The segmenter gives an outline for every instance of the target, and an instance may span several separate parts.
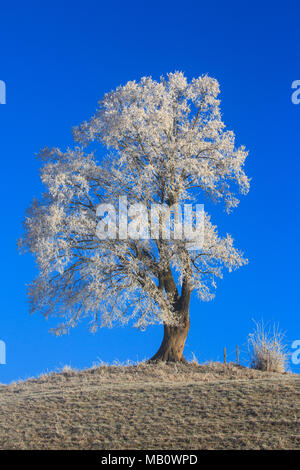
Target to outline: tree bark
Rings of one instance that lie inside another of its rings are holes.
[[[164,323],[164,336],[160,347],[156,354],[148,362],[156,362],[160,361],[173,362],[186,362],[183,353],[184,348],[190,325],[189,314],[189,307],[191,295],[191,289],[189,285],[187,276],[184,278],[180,297],[170,267],[165,274],[162,282],[166,292],[170,294],[174,302],[175,315],[179,323],[179,326],[171,326]]]
[[[160,347],[156,354],[148,362],[156,362],[160,361],[173,362],[186,362],[183,353],[185,342],[188,334],[189,328],[189,319],[187,318],[186,324],[181,327],[164,325],[164,334],[162,342]]]

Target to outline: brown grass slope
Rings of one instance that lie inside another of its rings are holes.
[[[0,386],[0,449],[159,449],[294,449],[300,447],[299,411],[300,405],[300,375],[266,373],[232,365],[225,366],[217,363],[202,366],[197,364],[171,364],[149,365],[143,363],[136,366],[103,366],[79,372],[68,370],[5,386]]]

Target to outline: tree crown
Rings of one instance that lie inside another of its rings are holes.
[[[59,149],[43,149],[39,156],[42,161],[41,179],[47,189],[39,201],[34,200],[24,221],[25,233],[20,245],[35,255],[40,273],[28,289],[32,311],[38,310],[46,315],[57,315],[66,319],[57,331],[64,331],[76,324],[82,316],[90,316],[92,330],[100,326],[109,326],[118,321],[124,324],[132,319],[139,328],[158,321],[170,325],[178,322],[177,308],[192,291],[196,291],[202,300],[209,300],[214,294],[216,278],[222,277],[223,267],[232,270],[246,263],[241,252],[234,247],[231,236],[220,237],[208,214],[204,216],[204,240],[201,249],[190,251],[184,240],[168,239],[115,239],[99,240],[96,231],[98,221],[97,206],[104,201],[116,205],[120,196],[126,196],[129,203],[143,203],[148,211],[151,204],[174,205],[196,200],[201,195],[223,203],[226,210],[230,211],[239,204],[237,193],[246,194],[249,188],[249,181],[243,169],[247,153],[244,147],[236,148],[234,132],[226,130],[221,118],[218,81],[205,75],[189,82],[182,72],[175,72],[157,82],[150,77],[143,77],[140,82],[131,81],[104,96],[95,115],[74,130],[75,147],[64,152]],[[99,141],[107,150],[106,156],[99,162],[94,153],[88,150],[88,145]]]

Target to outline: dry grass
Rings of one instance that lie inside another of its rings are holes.
[[[0,449],[6,449],[173,449],[299,449],[300,439],[299,433],[300,381],[299,375],[268,373],[233,365],[214,363],[201,366],[195,362],[188,364],[141,364],[134,366],[102,366],[83,371],[74,371],[67,367],[60,373],[54,373],[7,386],[0,386]]]
[[[284,342],[284,335],[275,324],[273,326],[265,325],[263,321],[259,322],[255,322],[255,330],[248,336],[248,343],[251,363],[253,368],[263,371],[273,372],[277,372],[281,373],[285,372],[288,360],[288,356]]]

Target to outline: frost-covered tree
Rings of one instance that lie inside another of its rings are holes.
[[[218,82],[206,75],[188,82],[183,73],[175,72],[157,82],[150,77],[142,78],[140,82],[131,81],[104,96],[95,115],[87,122],[74,129],[74,147],[64,152],[58,149],[43,149],[38,157],[42,160],[41,179],[47,189],[39,200],[34,200],[25,218],[25,234],[19,244],[35,255],[40,273],[29,288],[31,310],[62,317],[63,321],[55,331],[64,332],[75,326],[82,317],[89,317],[92,331],[102,326],[112,326],[117,322],[124,324],[131,323],[140,328],[156,323],[162,323],[164,327],[163,342],[152,360],[184,361],[183,350],[189,327],[189,305],[192,292],[196,292],[201,300],[209,300],[213,297],[217,278],[221,278],[224,266],[230,271],[248,262],[234,246],[230,235],[220,237],[207,212],[204,219],[204,242],[201,249],[189,250],[185,241],[172,237],[168,240],[159,235],[157,239],[99,239],[95,231],[100,219],[96,214],[99,203],[118,205],[119,197],[127,197],[129,203],[143,203],[147,210],[154,204],[169,206],[193,201],[202,202],[208,197],[223,204],[227,212],[238,205],[237,193],[247,194],[250,184],[243,169],[247,153],[244,147],[236,148],[234,132],[226,130],[221,118]],[[99,144],[106,150],[104,156],[97,159],[94,154]]]

